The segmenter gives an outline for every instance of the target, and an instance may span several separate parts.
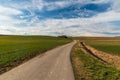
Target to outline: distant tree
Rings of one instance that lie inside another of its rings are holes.
[[[57,37],[64,38],[68,38],[68,36],[64,35],[59,36]]]

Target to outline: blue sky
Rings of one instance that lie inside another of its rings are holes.
[[[0,34],[5,34],[22,35],[26,34],[24,35],[51,35],[53,36],[62,35],[64,34],[70,36],[120,36],[120,0],[0,0]]]

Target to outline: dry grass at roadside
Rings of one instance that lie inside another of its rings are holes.
[[[79,46],[75,46],[73,49],[72,56],[72,62],[74,70],[76,80],[120,80],[120,70],[118,70],[105,64],[101,62],[95,58],[91,57],[91,56],[84,53]]]
[[[76,53],[76,50],[77,52],[79,48],[75,47],[77,46],[76,44],[72,50],[72,52],[71,57],[74,71],[75,77],[76,80],[91,80],[93,79],[89,76],[91,75],[88,70],[88,69],[84,67],[84,65],[81,61],[79,57]]]
[[[118,69],[120,69],[120,56],[111,54],[101,51],[98,50],[90,46],[86,46],[88,49],[92,51],[92,53],[105,61],[111,65],[117,68]]]

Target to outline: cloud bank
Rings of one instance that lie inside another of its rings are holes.
[[[0,0],[0,34],[27,35],[51,35],[55,36],[59,35],[63,35],[63,34],[71,36],[120,36],[120,1],[118,0]]]

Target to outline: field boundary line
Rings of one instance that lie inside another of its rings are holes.
[[[83,42],[80,42],[80,43],[82,47],[81,49],[85,52],[90,54],[91,55],[95,58],[99,60],[104,63],[108,64],[109,63],[98,56],[96,55],[89,49],[87,47]]]
[[[82,46],[82,50],[83,48],[85,53],[85,51],[91,55],[95,58],[101,61],[106,64],[111,65],[111,66],[116,68],[119,69],[120,69],[120,64],[119,66],[120,62],[120,56],[116,55],[114,55],[101,51],[98,50],[90,46],[89,46],[82,42],[80,42],[80,45]]]

